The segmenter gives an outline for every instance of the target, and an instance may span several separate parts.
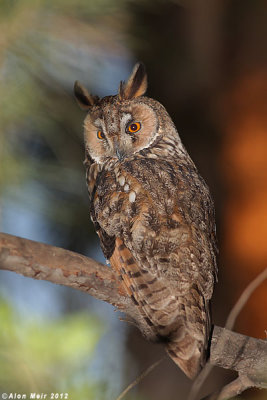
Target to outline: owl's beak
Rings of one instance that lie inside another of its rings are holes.
[[[114,145],[115,152],[117,157],[120,160],[118,161],[123,161],[124,157],[125,157],[125,153],[119,146],[117,142],[115,142]]]

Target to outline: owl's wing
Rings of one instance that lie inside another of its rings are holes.
[[[204,292],[207,298],[211,297],[214,279],[217,274],[216,260],[217,248],[215,229],[214,206],[208,187],[197,171],[193,163],[180,160],[174,162],[162,159],[136,158],[131,161],[124,161],[123,168],[133,179],[131,187],[138,195],[135,202],[143,195],[142,204],[147,201],[147,211],[142,211],[137,207],[138,213],[142,215],[144,236],[143,241],[142,253],[146,255],[148,269],[163,265],[155,268],[159,271],[163,271],[169,276],[173,275],[179,285],[181,273],[188,273],[188,279],[190,270],[198,280],[198,274],[202,277]],[[132,244],[126,241],[126,245],[135,253],[135,246],[129,247]],[[173,262],[169,260],[174,246],[176,249],[173,253]],[[139,181],[140,187],[136,189],[132,186]],[[141,251],[138,247],[135,255],[140,256]],[[165,259],[166,265],[160,261]]]
[[[160,341],[160,334],[158,331],[158,321],[155,323],[158,317],[154,314],[158,308],[164,308],[167,315],[168,311],[168,300],[166,303],[166,298],[169,294],[167,288],[164,288],[155,275],[146,269],[143,269],[133,256],[130,250],[126,247],[122,238],[116,238],[114,251],[110,259],[110,263],[113,269],[117,272],[121,279],[125,290],[136,306],[138,306],[140,314],[143,318],[139,319],[138,326],[141,331],[149,340],[156,341]],[[165,302],[159,306],[158,302]]]
[[[97,196],[97,188],[100,175],[100,168],[98,164],[94,163],[90,156],[86,154],[86,158],[84,164],[86,168],[86,178],[88,190],[90,201],[90,215],[95,229],[100,239],[100,244],[105,257],[108,261],[112,255],[114,251],[115,245],[115,236],[108,235],[106,231],[100,226],[97,220],[95,210],[95,200]]]
[[[116,238],[114,251],[110,261],[112,268],[117,272],[121,279],[126,292],[138,308],[141,317],[138,321],[138,327],[149,340],[163,342],[169,355],[173,360],[184,372],[188,377],[193,378],[205,364],[205,352],[208,340],[208,336],[210,329],[210,323],[208,305],[197,286],[193,284],[186,296],[178,296],[173,293],[169,285],[158,276],[147,270],[142,268],[125,245],[122,238]]]

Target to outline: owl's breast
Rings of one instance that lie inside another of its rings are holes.
[[[177,245],[177,241],[183,242],[187,240],[189,235],[189,229],[186,225],[182,210],[177,201],[177,193],[183,194],[183,183],[179,180],[175,171],[170,164],[159,165],[153,160],[141,159],[106,165],[97,181],[97,187],[94,199],[94,208],[96,217],[99,224],[109,235],[122,236],[129,246],[135,246],[135,250],[140,250],[146,247],[146,251],[151,252],[157,243],[158,252],[168,253]]]
[[[94,217],[101,228],[108,236],[121,238],[126,246],[140,265],[157,274],[163,274],[173,279],[181,292],[188,290],[190,282],[199,280],[202,273],[206,276],[209,271],[212,275],[214,268],[214,253],[210,227],[205,216],[205,208],[202,203],[206,198],[207,202],[209,197],[201,181],[189,168],[181,170],[165,160],[158,162],[154,160],[140,159],[120,163],[106,164],[98,175],[95,185],[95,192],[92,199],[94,208]],[[208,282],[214,281],[211,275]],[[206,284],[203,277],[203,288]]]
[[[100,225],[110,234],[116,235],[123,231],[137,229],[138,226],[140,230],[140,237],[142,237],[141,231],[149,227],[151,231],[155,233],[164,228],[172,229],[182,225],[186,225],[186,214],[184,205],[185,201],[188,202],[188,185],[170,161],[162,160],[153,160],[145,158],[135,158],[119,163],[114,162],[107,163],[98,176],[95,182],[95,192],[93,198],[95,214]]]

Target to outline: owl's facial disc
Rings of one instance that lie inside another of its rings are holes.
[[[158,120],[154,111],[151,107],[143,102],[135,102],[123,102],[120,106],[112,104],[107,104],[100,111],[99,107],[95,112],[91,112],[87,117],[85,121],[85,142],[87,150],[92,158],[99,163],[103,163],[108,156],[122,161],[126,158],[151,145],[158,134]]]

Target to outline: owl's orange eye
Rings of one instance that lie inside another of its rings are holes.
[[[98,139],[102,139],[101,140],[105,139],[105,137],[104,133],[100,130],[99,131],[98,129],[97,134]]]
[[[138,132],[141,128],[141,123],[139,122],[133,122],[135,123],[131,123],[127,128],[126,132],[130,134]]]

